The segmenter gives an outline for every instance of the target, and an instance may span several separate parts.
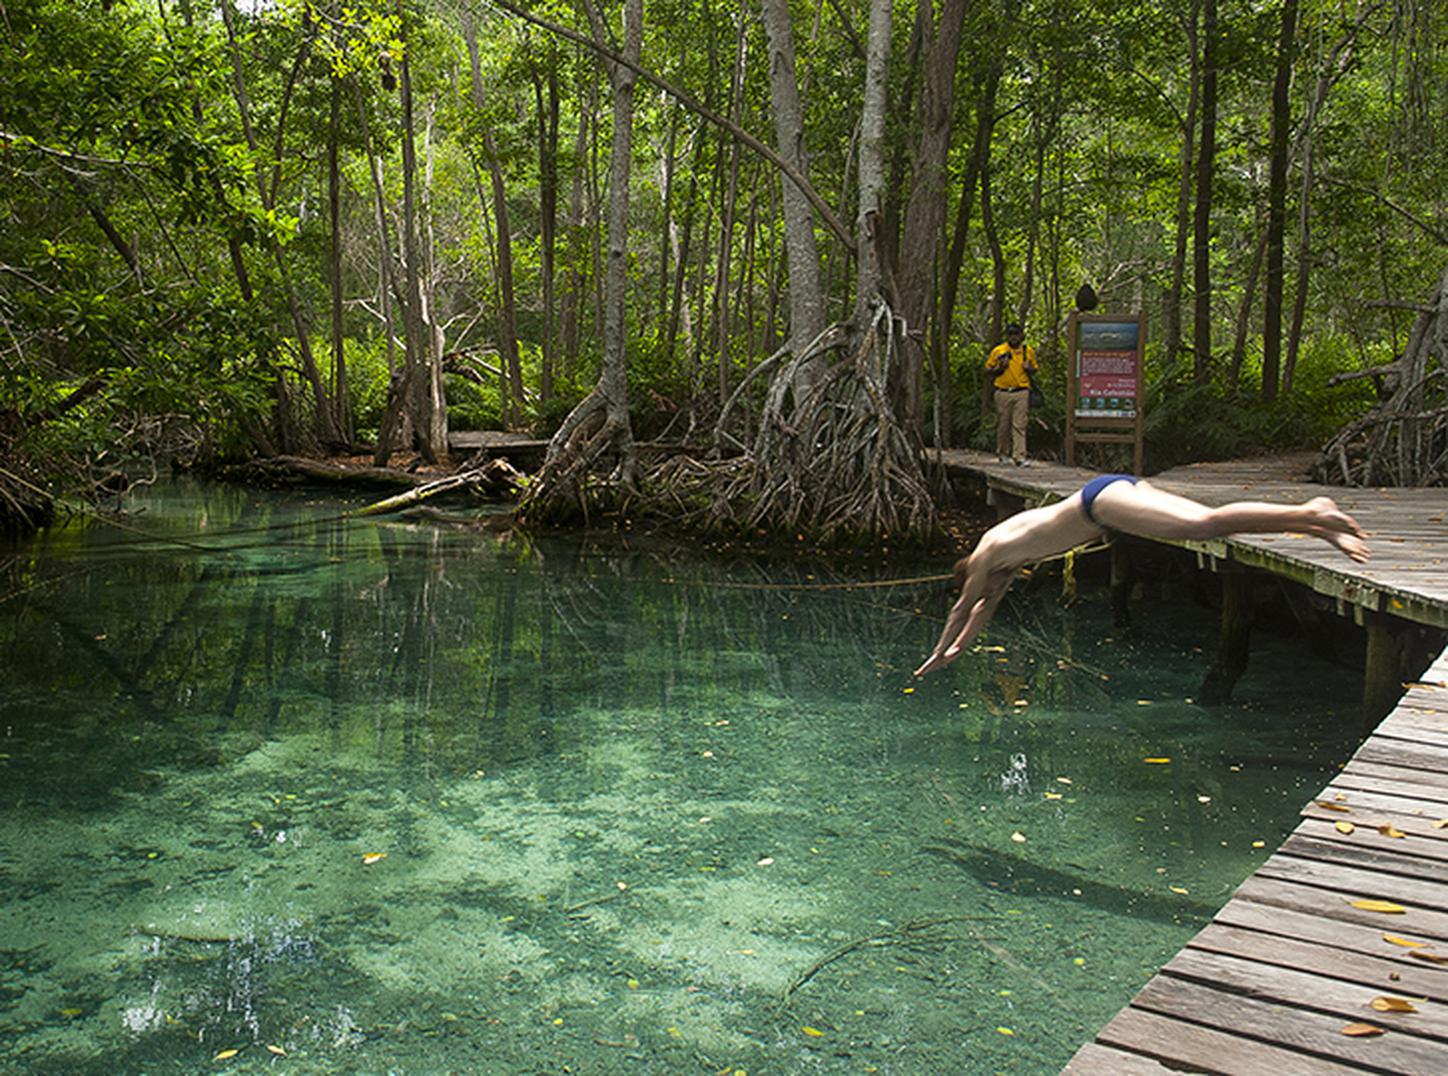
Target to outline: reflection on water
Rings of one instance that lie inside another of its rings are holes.
[[[1246,704],[1208,712],[1190,704],[1212,620],[1187,605],[1143,608],[1134,633],[1112,633],[1104,601],[1059,609],[1045,587],[1015,597],[978,650],[929,683],[909,681],[947,603],[942,589],[801,589],[835,579],[827,567],[686,556],[569,539],[501,541],[466,531],[339,519],[335,502],[189,485],[155,492],[128,526],[63,529],[0,557],[4,667],[0,714],[0,1067],[43,1072],[194,1072],[213,1063],[255,1068],[285,1054],[287,1071],[1054,1071],[1179,947],[1291,826],[1297,809],[1349,750],[1356,688],[1346,672],[1272,642],[1237,691]],[[898,562],[900,577],[938,568]]]

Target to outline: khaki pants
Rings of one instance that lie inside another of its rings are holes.
[[[1024,459],[1026,455],[1026,437],[1029,402],[1029,392],[1023,389],[1018,391],[995,389],[994,394],[997,417],[996,451],[998,455],[1008,455],[1015,459]]]

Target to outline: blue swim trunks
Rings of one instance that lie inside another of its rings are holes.
[[[1092,507],[1097,496],[1108,486],[1119,481],[1124,481],[1134,485],[1138,480],[1135,476],[1123,474],[1103,474],[1094,478],[1084,485],[1081,491],[1083,512],[1093,525],[1102,526],[1093,514]]]

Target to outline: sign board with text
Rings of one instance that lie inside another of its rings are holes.
[[[1142,473],[1144,315],[1084,314],[1072,314],[1069,324],[1068,401],[1066,439],[1066,463],[1075,464],[1076,445],[1083,443],[1114,443],[1134,445],[1135,474]]]

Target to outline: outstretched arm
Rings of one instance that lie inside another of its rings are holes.
[[[914,675],[923,676],[954,661],[984,628],[991,618],[1009,588],[1011,577],[1008,573],[1002,580],[991,579],[984,593],[967,607],[969,599],[965,592],[953,606],[934,650],[924,663],[914,671]]]

